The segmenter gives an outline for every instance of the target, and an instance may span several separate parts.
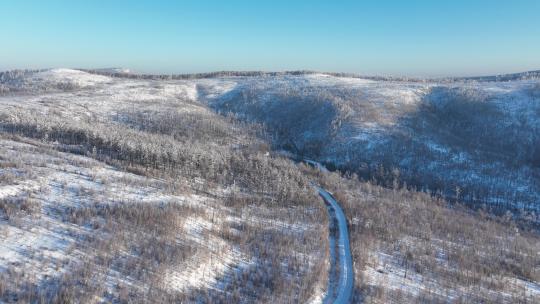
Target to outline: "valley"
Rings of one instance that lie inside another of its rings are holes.
[[[0,301],[7,303],[150,303],[418,303],[533,303],[540,300],[540,238],[538,234],[540,189],[540,85],[534,73],[489,79],[390,79],[309,72],[228,72],[192,75],[146,75],[111,69],[93,70],[51,69],[0,72]]]

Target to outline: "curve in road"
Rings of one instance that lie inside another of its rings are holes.
[[[338,304],[350,303],[352,296],[354,283],[353,266],[349,240],[347,223],[345,215],[341,207],[332,195],[327,191],[321,187],[315,186],[329,209],[330,216],[337,222],[338,226],[337,253],[339,262],[336,266],[339,274],[339,278],[335,288],[336,289],[335,293],[336,295],[333,303]],[[328,297],[325,302],[330,302],[332,297],[331,293],[332,287],[329,287]],[[332,281],[329,285],[333,285]]]

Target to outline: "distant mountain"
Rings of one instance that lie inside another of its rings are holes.
[[[104,73],[112,73],[110,74],[118,73],[129,74],[134,73],[131,69],[125,68],[102,68],[100,69],[96,69],[93,71]]]
[[[468,77],[454,78],[457,80],[464,80],[487,81],[508,81],[523,80],[540,79],[540,70],[531,71],[516,73],[496,75],[486,76],[480,76]]]
[[[366,79],[378,81],[396,81],[419,82],[447,82],[480,81],[484,82],[491,81],[534,80],[540,79],[540,70],[517,73],[484,76],[456,77],[424,78],[416,77],[380,75],[364,75],[356,73],[328,72],[324,72],[308,70],[282,71],[277,72],[261,71],[220,71],[204,73],[178,74],[147,74],[135,73],[127,69],[112,68],[110,69],[80,69],[83,71],[105,75],[119,77],[147,79],[197,79],[227,77],[259,77],[294,76],[320,74],[343,78],[353,78]]]

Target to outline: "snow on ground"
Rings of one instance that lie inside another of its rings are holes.
[[[209,113],[198,101],[215,101],[244,89],[264,88],[258,102],[273,102],[274,95],[284,88],[301,92],[307,88],[339,89],[353,97],[351,124],[354,128],[346,134],[349,140],[365,142],[368,149],[384,143],[380,135],[397,125],[403,117],[417,110],[433,86],[468,87],[481,90],[510,117],[538,122],[538,107],[530,107],[535,100],[529,91],[537,82],[529,81],[453,84],[377,81],[355,78],[335,77],[323,74],[270,77],[228,77],[211,79],[162,81],[114,78],[67,69],[55,69],[33,74],[27,81],[34,84],[61,87],[67,86],[65,91],[46,92],[37,96],[0,96],[1,112],[13,113],[20,109],[32,109],[40,113],[60,113],[65,117],[80,119],[105,119],[116,116],[121,121],[121,113],[132,110],[172,109],[179,111]],[[0,146],[3,150],[2,156],[20,157],[38,178],[23,178],[15,184],[6,185],[0,184],[0,198],[27,195],[39,202],[41,210],[33,228],[25,226],[31,219],[26,217],[14,224],[0,220],[0,233],[7,241],[0,244],[0,268],[4,269],[12,266],[33,268],[38,280],[46,275],[50,276],[68,260],[82,258],[82,253],[70,252],[71,245],[78,241],[77,236],[85,231],[58,221],[53,214],[47,213],[48,207],[84,204],[94,201],[134,201],[147,203],[174,202],[195,207],[210,204],[208,198],[192,194],[180,196],[163,191],[163,181],[151,179],[120,171],[88,158],[60,153],[45,154],[31,149],[29,145],[2,139]],[[173,290],[218,286],[217,278],[222,278],[235,269],[249,266],[251,262],[242,252],[215,235],[223,223],[234,221],[249,223],[259,222],[279,230],[300,233],[311,227],[281,219],[257,217],[253,214],[230,215],[224,210],[225,217],[210,223],[204,214],[186,217],[184,225],[184,239],[192,241],[209,250],[205,257],[194,257],[178,267],[169,269],[165,277],[167,287]],[[379,285],[389,281],[414,293],[429,287],[417,276],[403,277],[404,272],[387,257],[380,255],[375,259],[384,265],[393,265],[391,269],[382,271],[377,263],[367,270],[369,280]],[[424,143],[431,151],[441,154],[449,154],[448,147],[434,140],[428,140]],[[465,161],[466,154],[458,151],[449,157],[457,163]],[[539,286],[530,283],[516,281],[513,283],[535,292]],[[528,191],[526,185],[517,185],[521,191]],[[92,90],[70,90],[70,86]],[[32,261],[23,265],[19,262],[27,259]],[[47,259],[60,266],[51,266]],[[199,239],[204,235],[209,235],[207,240]],[[320,294],[313,299],[323,299]],[[49,258],[41,260],[41,255]]]
[[[57,85],[58,84],[71,84],[75,85],[79,87],[88,87],[112,81],[110,80],[112,79],[106,76],[91,74],[77,70],[61,68],[58,68],[36,73],[30,78],[31,82],[37,82]]]
[[[26,180],[15,185],[0,186],[1,199],[24,196],[28,196],[38,204],[38,211],[29,215],[22,214],[6,219],[3,215],[0,221],[0,234],[3,240],[0,244],[0,270],[10,269],[33,276],[33,283],[39,284],[42,280],[61,275],[70,262],[85,260],[86,253],[73,250],[86,234],[92,233],[92,228],[78,225],[62,220],[67,214],[58,213],[65,208],[72,207],[89,206],[96,203],[109,204],[119,201],[159,204],[165,202],[198,205],[205,199],[200,196],[180,196],[167,193],[161,181],[119,171],[114,168],[85,157],[50,150],[46,153],[29,144],[16,142],[9,140],[0,140],[2,157],[24,165],[31,165],[37,179]],[[224,259],[223,265],[235,260],[236,256],[229,254],[229,250],[222,249],[223,258],[219,254],[214,255],[214,261]],[[201,281],[199,285],[210,284],[210,281]],[[119,278],[109,277],[113,281]]]
[[[374,264],[367,267],[364,273],[365,281],[365,285],[382,286],[390,290],[403,292],[414,297],[419,296],[422,291],[428,291],[439,293],[440,296],[447,299],[455,299],[455,292],[450,293],[446,290],[446,294],[441,294],[443,291],[440,286],[435,286],[437,284],[426,279],[421,275],[413,271],[407,270],[396,258],[381,252],[370,257],[370,259],[374,259]]]
[[[208,204],[210,199],[196,195],[180,196],[167,193],[162,181],[119,171],[111,167],[85,157],[52,151],[49,155],[37,153],[31,145],[1,139],[2,156],[27,164],[34,163],[36,158],[40,158],[40,166],[33,167],[38,179],[22,182],[16,185],[0,186],[1,197],[10,197],[20,195],[30,195],[39,202],[40,212],[29,217],[23,216],[16,224],[12,221],[0,220],[0,234],[4,240],[0,244],[0,270],[11,269],[33,275],[36,284],[45,279],[61,275],[70,262],[85,260],[85,253],[72,250],[82,236],[92,232],[90,228],[86,228],[62,221],[54,211],[63,207],[91,205],[97,202],[111,204],[117,201],[140,202],[155,204],[170,202],[201,208],[203,204]],[[195,288],[217,288],[222,280],[237,269],[250,267],[251,263],[248,257],[233,245],[216,235],[223,220],[217,217],[214,224],[205,217],[215,206],[209,209],[205,207],[200,215],[191,215],[184,219],[184,230],[178,231],[180,239],[197,245],[196,253],[180,264],[168,269],[163,278],[164,286],[173,291],[187,292]],[[108,274],[109,287],[113,288],[117,282],[126,280],[113,271]]]
[[[318,73],[314,74],[309,74],[303,77],[310,81],[311,85],[319,85],[333,87],[339,86],[348,87],[364,87],[367,85],[371,85],[377,82],[372,80],[359,78],[341,77],[337,77],[326,74]]]
[[[363,274],[364,281],[365,286],[384,286],[385,290],[390,290],[398,294],[413,298],[427,295],[434,296],[445,301],[456,301],[465,297],[470,294],[491,294],[496,297],[500,295],[507,298],[503,302],[507,303],[512,296],[504,292],[493,290],[481,284],[472,285],[466,288],[462,287],[456,289],[450,286],[443,286],[431,277],[429,273],[419,273],[403,262],[403,259],[393,255],[378,250],[378,252],[371,252],[367,258],[368,262]],[[540,285],[536,282],[531,282],[516,278],[503,278],[501,282],[507,290],[519,290],[523,296],[529,299],[540,299]],[[435,249],[439,254],[438,262],[447,269],[451,269],[453,267],[447,264],[443,248],[436,247]],[[403,241],[414,247],[414,240],[408,239]],[[399,299],[395,299],[399,303]]]
[[[0,103],[7,107],[11,107],[15,109],[20,107],[33,108],[40,112],[53,111],[63,113],[67,116],[83,119],[91,116],[114,115],[120,111],[130,110],[134,107],[151,109],[156,107],[157,102],[161,108],[171,106],[176,110],[204,112],[208,111],[194,101],[206,97],[201,95],[216,96],[224,94],[233,89],[236,85],[234,81],[216,79],[163,81],[112,78],[69,69],[54,69],[36,73],[26,79],[37,87],[42,86],[55,88],[60,84],[74,84],[78,88],[93,87],[91,91],[87,90],[73,90],[45,92],[31,96],[20,95],[0,96]],[[97,84],[108,84],[101,86]]]
[[[215,99],[221,97],[234,91],[238,85],[238,80],[232,79],[205,79],[197,81],[197,88],[199,92],[199,96],[205,99]]]
[[[92,225],[78,225],[64,219],[71,214],[63,214],[64,210],[75,210],[79,207],[121,203],[125,204],[138,203],[159,205],[165,203],[172,203],[191,208],[182,220],[183,224],[178,233],[178,242],[187,246],[192,250],[182,262],[167,269],[162,278],[164,286],[171,291],[185,291],[210,288],[218,289],[225,285],[229,277],[242,269],[253,268],[255,263],[250,256],[221,235],[225,226],[233,236],[237,231],[231,225],[253,224],[262,225],[262,221],[255,221],[251,216],[264,220],[264,227],[281,233],[302,234],[309,230],[311,226],[300,223],[285,212],[277,216],[270,210],[265,218],[260,213],[236,214],[213,199],[189,190],[185,193],[171,193],[165,181],[125,172],[88,157],[60,152],[54,149],[55,144],[48,146],[38,142],[21,142],[0,137],[1,160],[5,159],[12,160],[32,172],[5,184],[0,182],[0,198],[20,196],[27,196],[39,206],[39,211],[29,215],[22,213],[12,220],[0,219],[0,234],[6,242],[0,242],[0,271],[8,270],[33,275],[32,281],[38,285],[48,279],[59,276],[74,263],[90,260],[91,252],[79,249],[82,239],[94,233]],[[214,115],[197,100],[228,94],[236,88],[240,80],[235,78],[165,81],[112,78],[69,69],[56,69],[33,74],[27,81],[46,87],[53,86],[54,90],[39,91],[39,94],[15,94],[0,97],[0,114],[15,115],[19,111],[33,111],[44,114],[54,112],[55,116],[84,121],[89,120],[122,122],[121,114],[132,110],[143,111],[164,110],[194,112],[205,115]],[[142,283],[130,278],[123,277],[116,269],[103,269],[103,276],[111,293],[118,284],[138,285]],[[227,190],[217,188],[204,190],[217,195]],[[67,84],[74,86],[57,91],[56,86]],[[121,255],[130,256],[129,252],[122,250]],[[309,256],[309,261],[318,259]]]
[[[177,291],[188,291],[194,288],[201,288],[214,287],[219,283],[219,279],[224,277],[235,269],[242,267],[246,267],[249,263],[249,257],[244,254],[232,245],[227,243],[222,239],[211,234],[211,232],[220,229],[207,220],[201,217],[190,217],[185,220],[184,228],[187,233],[189,238],[198,243],[208,243],[208,248],[204,252],[200,252],[176,267],[167,270],[165,274],[166,288]]]
[[[335,285],[335,298],[330,299],[330,297],[326,297],[325,301],[332,301],[333,303],[344,304],[349,303],[352,298],[354,283],[353,263],[351,254],[348,230],[346,217],[338,202],[325,190],[317,186],[319,193],[329,207],[328,208],[331,215],[334,216],[337,223],[337,244],[336,248],[338,259],[335,261],[338,278],[331,278],[329,284],[330,285]],[[333,296],[329,294],[327,296]]]

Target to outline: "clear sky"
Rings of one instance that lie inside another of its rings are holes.
[[[370,74],[425,76],[488,74],[540,69],[540,0],[444,0],[420,1],[391,0],[374,1],[351,0],[335,1],[302,0],[242,1],[232,0],[162,1],[50,0],[46,1],[0,0],[0,70],[16,68],[77,67],[87,68],[110,67],[126,67],[140,72],[163,73],[179,73],[224,70],[287,70],[302,69]]]

